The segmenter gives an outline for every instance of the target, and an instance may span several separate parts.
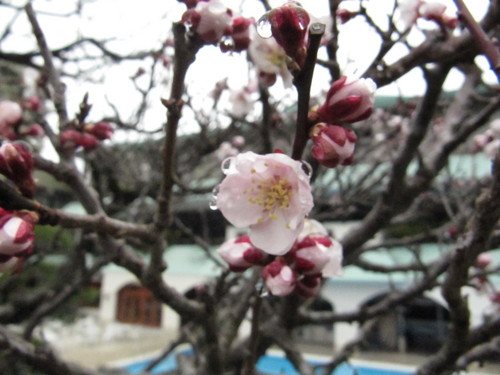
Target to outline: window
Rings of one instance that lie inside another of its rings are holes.
[[[135,285],[127,285],[120,290],[118,295],[117,318],[118,321],[123,323],[136,324],[157,327],[161,326],[161,304],[153,295],[149,290],[141,286]]]

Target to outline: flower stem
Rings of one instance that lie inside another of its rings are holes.
[[[308,139],[309,125],[308,118],[310,95],[311,82],[317,57],[317,52],[319,48],[321,39],[325,29],[325,25],[321,23],[313,23],[309,29],[309,42],[306,59],[303,67],[299,74],[295,77],[294,84],[297,88],[298,96],[298,106],[296,130],[292,151],[292,158],[296,160],[301,160]]]

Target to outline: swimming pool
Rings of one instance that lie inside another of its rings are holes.
[[[401,370],[389,369],[376,366],[372,366],[357,364],[352,365],[346,364],[341,364],[331,375],[409,375],[412,370]],[[277,355],[265,355],[259,359],[257,366],[257,370],[271,374],[282,375],[300,375],[294,368],[292,364],[284,357]],[[144,370],[151,361],[151,359],[147,359],[134,362],[121,367],[126,370],[131,374],[137,374]],[[174,355],[171,355],[155,367],[152,373],[155,374],[175,369],[176,363]],[[311,364],[320,364],[321,360],[310,360]]]

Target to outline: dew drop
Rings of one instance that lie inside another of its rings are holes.
[[[217,197],[219,193],[220,189],[219,185],[218,185],[214,187],[212,191],[212,195],[211,199],[209,203],[209,208],[212,210],[216,210],[218,209],[217,202]]]
[[[306,174],[309,177],[311,177],[313,170],[312,166],[307,162],[305,161],[301,161],[301,165],[302,169]]]
[[[259,36],[266,39],[271,37],[272,35],[272,29],[271,24],[269,20],[269,16],[266,12],[258,21],[256,27],[257,32]]]
[[[223,173],[227,175],[229,173],[233,166],[235,157],[228,157],[222,162],[221,167]]]
[[[217,202],[217,197],[215,196],[213,196],[210,201],[209,204],[209,208],[212,210],[216,210],[218,209]]]

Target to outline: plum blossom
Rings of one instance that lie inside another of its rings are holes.
[[[313,146],[311,152],[314,158],[321,164],[329,168],[333,168],[340,164],[341,165],[347,165],[351,164],[353,159],[355,146],[357,139],[356,135],[352,130],[339,126],[322,123],[318,123],[311,129],[310,136],[313,142]]]
[[[317,109],[316,115],[320,120],[330,124],[347,123],[352,123],[363,120],[369,117],[373,110],[376,85],[372,79],[366,79],[362,78],[358,79],[351,77],[342,76],[332,84],[328,92],[324,104]],[[313,120],[315,120],[313,112]]]
[[[303,228],[305,218],[314,205],[309,182],[309,177],[303,169],[301,162],[292,159],[284,154],[277,153],[261,155],[251,152],[246,152],[223,161],[223,170],[226,176],[219,186],[216,205],[228,221],[236,227],[250,227],[250,240],[254,245],[268,254],[277,255],[282,255],[289,251]]]
[[[269,290],[272,295],[278,296],[282,296],[289,295],[295,289],[296,283],[296,274],[294,270],[287,265],[283,263],[278,260],[276,260],[266,266],[263,271],[263,277],[265,284]]]
[[[199,1],[194,8],[189,9],[182,15],[182,22],[191,24],[196,33],[202,38],[205,43],[210,44],[215,44],[219,42],[224,35],[228,35],[231,33],[232,19],[232,11],[228,8],[219,0],[211,0],[207,1]]]
[[[217,250],[217,252],[222,259],[228,264],[231,271],[236,272],[241,272],[254,265],[261,265],[268,259],[268,255],[263,252],[252,245],[248,236],[241,236],[235,239],[231,239],[223,243]]]
[[[257,34],[253,31],[256,35],[253,36],[248,50],[251,58],[255,65],[259,73],[259,78],[262,83],[267,83],[268,87],[274,84],[277,75],[282,76],[284,87],[291,87],[293,78],[288,68],[288,66],[290,59],[287,55],[282,47],[278,44],[274,38],[264,38]]]
[[[29,220],[25,220],[30,217],[27,215],[21,215],[17,216],[12,212],[0,208],[0,256],[3,261],[7,260],[11,257],[15,256],[19,257],[28,255],[32,253],[34,245],[34,224]]]

